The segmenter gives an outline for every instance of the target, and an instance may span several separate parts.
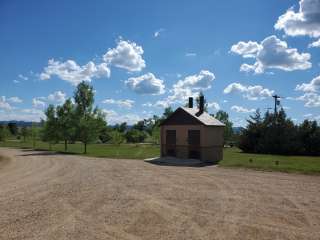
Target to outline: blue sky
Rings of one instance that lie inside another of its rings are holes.
[[[228,112],[235,126],[245,126],[245,120],[257,107],[264,111],[269,107],[274,107],[271,95],[275,93],[283,97],[281,102],[287,113],[294,121],[299,122],[306,118],[320,120],[320,0],[284,1],[273,0],[265,1],[183,1],[139,1],[25,1],[5,0],[0,2],[0,120],[29,120],[36,121],[43,117],[43,110],[50,103],[59,104],[65,99],[72,96],[76,84],[82,80],[90,81],[96,90],[96,104],[105,111],[109,124],[125,121],[132,123],[142,118],[162,113],[164,107],[169,105],[175,108],[185,104],[187,96],[194,96],[202,90],[209,104],[209,112],[213,113],[220,109]]]

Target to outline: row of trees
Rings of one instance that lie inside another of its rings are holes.
[[[84,151],[86,154],[88,143],[97,142],[119,144],[124,142],[133,143],[151,142],[158,145],[160,141],[160,126],[161,122],[173,113],[173,109],[170,107],[165,108],[164,113],[160,116],[154,115],[153,117],[139,121],[132,126],[128,126],[126,122],[112,126],[107,125],[105,117],[102,111],[94,106],[94,92],[92,86],[82,81],[77,87],[74,93],[73,99],[68,99],[61,105],[57,106],[51,105],[45,110],[46,120],[41,122],[40,126],[30,128],[26,127],[18,128],[15,123],[9,123],[8,126],[0,126],[0,141],[2,141],[9,135],[25,141],[27,137],[32,136],[32,141],[35,148],[36,138],[48,142],[50,147],[55,143],[64,142],[65,151],[68,151],[68,144],[80,141],[84,144]],[[229,141],[232,136],[232,124],[227,113],[223,111],[219,111],[213,116],[226,124],[225,133],[225,139]],[[202,93],[196,99],[196,103],[199,108],[199,98]],[[204,110],[207,111],[207,103]]]
[[[320,155],[320,127],[316,121],[312,121],[306,120],[299,125],[295,125],[291,119],[287,118],[285,111],[282,109],[277,113],[275,114],[267,112],[262,116],[259,110],[248,120],[248,126],[242,132],[240,136],[239,146],[244,152],[277,154],[290,155],[296,154],[301,155]]]
[[[49,143],[50,145],[62,141],[64,142],[65,150],[66,152],[68,149],[68,143],[73,143],[80,140],[84,145],[84,153],[87,153],[87,144],[93,142],[99,141],[103,143],[112,142],[110,143],[119,144],[124,142],[135,143],[144,142],[148,138],[155,143],[159,143],[160,135],[160,128],[159,128],[161,121],[167,117],[173,112],[171,108],[166,108],[164,114],[160,117],[155,115],[151,118],[139,121],[131,127],[128,126],[126,122],[112,126],[108,126],[106,121],[105,116],[101,110],[93,106],[94,102],[94,92],[92,86],[82,81],[77,87],[74,94],[73,100],[68,99],[60,106],[49,105],[45,112],[46,117],[46,121],[43,121],[43,127],[40,133],[41,139]]]
[[[45,112],[46,118],[41,134],[42,140],[51,143],[49,144],[56,143],[62,140],[65,146],[65,151],[67,151],[68,146],[68,142],[75,142],[76,140],[81,141],[84,145],[84,153],[87,153],[87,144],[96,140],[101,132],[106,126],[105,116],[100,109],[93,107],[94,101],[94,92],[92,86],[84,82],[83,82],[78,85],[74,94],[74,104],[71,99],[67,99],[63,105],[55,107],[53,105],[49,105]]]
[[[12,136],[18,139],[23,139],[23,141],[26,141],[26,138],[32,134],[32,130],[25,126],[23,126],[20,128],[18,127],[16,123],[9,123],[6,125],[0,125],[0,141],[4,141],[10,136]]]

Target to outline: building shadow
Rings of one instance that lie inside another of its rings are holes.
[[[213,166],[217,164],[218,163],[208,162],[203,162],[198,159],[183,159],[172,157],[156,157],[158,158],[146,159],[144,160],[145,162],[156,165],[162,166],[166,166],[185,167],[200,167]]]

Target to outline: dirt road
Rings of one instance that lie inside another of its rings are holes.
[[[89,158],[79,156],[50,154],[45,152],[24,151],[0,148],[0,155],[10,156],[10,161],[0,163],[0,239],[50,239],[149,239],[246,239],[320,239],[320,176],[312,176],[233,169],[225,169],[214,166],[194,167],[161,166],[137,160],[120,160]]]

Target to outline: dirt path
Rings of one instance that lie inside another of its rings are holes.
[[[320,239],[320,177],[313,176],[232,169],[225,169],[213,166],[194,168],[186,167],[160,166],[137,160],[119,160],[90,158],[68,155],[55,155],[42,152],[24,151],[0,148],[0,155],[9,156],[11,160],[0,165],[0,240],[13,239],[121,239],[224,239]]]

